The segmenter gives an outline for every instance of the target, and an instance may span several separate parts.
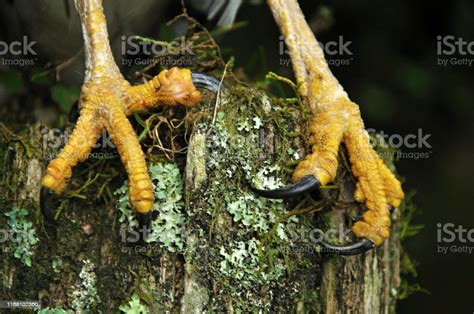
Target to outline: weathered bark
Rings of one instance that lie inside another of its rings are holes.
[[[16,206],[28,209],[39,239],[34,251],[32,267],[26,267],[7,250],[11,243],[2,243],[0,300],[40,300],[44,307],[60,306],[67,310],[78,309],[77,300],[88,311],[117,312],[120,305],[126,303],[135,292],[152,313],[243,312],[256,311],[271,312],[384,313],[393,312],[399,283],[399,261],[400,243],[398,237],[397,209],[395,213],[391,238],[374,251],[355,257],[321,256],[317,251],[317,244],[310,241],[308,234],[297,237],[292,232],[299,229],[309,232],[317,228],[327,230],[332,225],[349,224],[348,212],[359,207],[352,202],[354,183],[343,161],[334,189],[328,189],[310,199],[282,204],[265,201],[262,206],[249,189],[249,179],[268,162],[268,166],[279,165],[280,169],[269,175],[287,181],[293,165],[287,163],[290,148],[304,155],[305,115],[296,102],[276,100],[272,102],[265,94],[245,89],[232,90],[219,105],[217,119],[213,125],[214,101],[202,105],[190,139],[184,170],[186,216],[185,249],[180,253],[173,253],[158,244],[143,246],[128,245],[122,241],[123,226],[119,223],[115,201],[93,184],[82,192],[88,199],[70,198],[63,206],[56,225],[44,222],[38,206],[39,180],[46,162],[43,157],[49,149],[42,147],[44,134],[38,126],[32,127],[23,138],[30,147],[29,155],[21,141],[11,139],[0,149],[2,171],[1,214]],[[93,159],[79,166],[69,187],[70,191],[76,189],[95,173],[107,175],[106,184],[111,191],[122,184],[125,176],[119,161],[115,158],[95,166]],[[258,217],[246,216],[239,221],[234,206],[250,203],[249,210],[254,210]],[[271,231],[278,219],[285,224],[287,240]],[[286,222],[285,213],[299,205],[298,222]],[[89,290],[81,285],[84,276],[97,277],[95,288]],[[301,210],[310,207],[318,210],[321,199],[332,205],[333,211]],[[229,136],[224,144],[216,143],[226,131]],[[7,223],[4,215],[0,215],[0,222],[4,229]],[[265,210],[275,210],[275,215],[266,216]],[[263,224],[261,229],[256,229],[255,223]],[[247,165],[249,170],[241,170]]]

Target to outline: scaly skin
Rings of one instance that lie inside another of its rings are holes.
[[[304,98],[305,103],[310,107],[313,113],[313,118],[310,123],[312,153],[306,156],[304,160],[299,163],[293,174],[293,180],[298,181],[305,176],[312,175],[323,185],[335,180],[338,164],[337,154],[340,144],[345,143],[354,175],[358,179],[354,199],[365,204],[368,210],[363,216],[363,220],[355,223],[352,230],[357,237],[366,237],[379,246],[389,235],[390,223],[389,206],[398,207],[404,195],[400,183],[391,172],[370,145],[368,136],[364,128],[358,105],[351,101],[347,94],[329,69],[322,50],[308,25],[296,0],[268,0],[268,4],[271,10],[289,49],[293,67],[299,87],[299,92]]]
[[[76,7],[81,16],[86,52],[86,78],[81,90],[80,103],[80,115],[75,128],[66,145],[55,159],[50,162],[41,181],[42,185],[49,188],[58,195],[64,191],[67,180],[72,176],[72,168],[87,158],[100,135],[106,129],[117,148],[129,178],[130,203],[135,210],[140,213],[148,213],[153,205],[153,186],[148,173],[144,156],[136,135],[127,117],[135,112],[141,112],[150,110],[162,104],[192,107],[200,100],[200,94],[192,82],[191,73],[188,69],[171,68],[160,73],[150,81],[138,86],[131,86],[120,73],[111,54],[101,0],[76,0]]]

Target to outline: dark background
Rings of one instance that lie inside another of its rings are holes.
[[[418,313],[424,311],[438,313],[474,313],[474,302],[471,295],[474,290],[474,253],[438,253],[437,223],[452,223],[474,229],[472,180],[473,140],[473,66],[457,65],[439,66],[437,51],[437,36],[453,35],[474,42],[474,2],[466,0],[462,1],[435,2],[393,1],[380,3],[376,1],[300,1],[304,12],[317,34],[320,42],[337,41],[340,36],[351,43],[349,48],[352,53],[349,65],[333,66],[332,70],[353,100],[359,104],[367,127],[390,134],[408,135],[417,133],[420,128],[423,134],[432,134],[427,140],[431,147],[413,148],[401,147],[401,151],[407,153],[423,153],[427,158],[401,158],[397,164],[399,174],[406,179],[403,185],[405,192],[416,190],[415,202],[421,210],[414,222],[425,226],[417,236],[404,241],[406,249],[417,265],[418,276],[408,275],[409,283],[417,283],[430,293],[419,292],[400,302],[398,307],[399,313]],[[246,25],[217,37],[226,58],[234,55],[237,69],[249,80],[260,81],[269,70],[291,77],[291,67],[279,65],[279,32],[266,5],[253,5],[245,3],[237,15],[237,21],[245,21]],[[26,83],[24,71],[31,75],[31,69],[0,67],[0,121],[14,117],[16,123],[34,120],[47,115],[54,124],[65,110],[58,105],[55,97],[42,97],[43,101],[28,110],[23,105],[35,92],[42,93],[42,89]],[[65,56],[75,55],[83,39],[78,34],[59,40],[53,35],[60,30],[48,29],[49,19],[34,20],[16,17],[10,12],[18,12],[18,1],[2,1],[1,14],[10,18],[1,20],[0,39],[12,40],[34,28],[45,26],[40,33],[46,35],[44,41],[39,43],[39,50],[45,52],[36,59],[36,67],[47,68]],[[153,17],[153,22],[147,19],[146,28],[130,22],[129,33],[158,37],[163,22],[181,12],[179,1],[162,1],[158,11],[141,13],[138,0],[132,13],[138,16],[146,14]],[[57,82],[75,91],[80,86],[81,74],[56,78]],[[23,10],[36,17],[48,14],[24,4]],[[190,11],[212,29],[213,24],[194,11]],[[474,55],[463,56],[456,54],[451,57],[474,59]],[[56,1],[60,15],[64,10],[60,1]],[[18,78],[15,72],[21,73],[21,83],[15,83]],[[72,5],[71,16],[77,15]],[[130,15],[128,10],[123,19]],[[53,48],[47,48],[47,41]],[[43,112],[36,112],[39,106]],[[10,21],[21,20],[17,24]]]

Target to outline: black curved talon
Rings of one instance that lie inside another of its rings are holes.
[[[138,227],[140,242],[144,243],[151,231],[151,214],[150,212],[145,214],[139,213],[137,213]]]
[[[40,192],[40,208],[43,215],[46,219],[48,222],[53,223],[55,222],[54,215],[55,217],[55,207],[56,209],[55,203],[57,199],[57,198],[51,189],[47,187],[43,186],[42,185]]]
[[[366,238],[362,238],[361,240],[355,243],[350,245],[344,246],[333,245],[323,241],[321,243],[322,248],[321,253],[326,254],[332,254],[348,256],[361,254],[365,252],[374,248],[375,244],[370,240]]]
[[[313,176],[305,176],[301,180],[297,182],[284,187],[272,190],[264,190],[256,189],[252,188],[254,192],[264,197],[274,199],[281,199],[293,197],[310,192],[318,188],[319,188],[320,184],[318,180]]]
[[[191,75],[193,84],[197,87],[205,88],[206,89],[216,94],[219,90],[219,88],[223,89],[226,87],[225,86],[221,81],[214,77],[209,75],[198,72],[192,72]]]

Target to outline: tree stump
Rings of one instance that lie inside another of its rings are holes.
[[[305,153],[307,136],[305,126],[308,114],[297,97],[290,99],[272,99],[264,93],[244,87],[229,88],[217,103],[209,94],[193,112],[193,120],[183,138],[190,139],[186,156],[175,158],[174,162],[181,171],[183,190],[182,227],[176,235],[183,247],[175,247],[161,242],[148,244],[126,243],[125,223],[119,222],[118,197],[112,193],[123,184],[124,172],[119,160],[110,148],[106,150],[112,157],[106,160],[90,159],[76,169],[54,225],[43,220],[38,204],[41,175],[47,162],[45,158],[50,149],[48,132],[38,125],[25,127],[23,133],[4,136],[0,154],[2,183],[0,224],[8,229],[8,217],[3,214],[14,208],[26,208],[39,242],[33,245],[30,268],[12,255],[16,243],[9,241],[2,242],[0,300],[40,300],[42,308],[60,308],[65,311],[116,312],[129,309],[147,308],[149,313],[219,313],[274,312],[321,313],[385,313],[394,312],[400,272],[399,210],[394,211],[391,237],[381,247],[360,256],[348,257],[324,255],[319,252],[317,240],[327,229],[347,231],[361,208],[353,199],[354,182],[342,152],[338,178],[334,184],[310,196],[285,202],[260,198],[253,193],[250,186],[271,188],[288,182],[293,167]],[[150,163],[166,163],[154,148],[146,153]],[[164,216],[164,225],[170,217]]]

